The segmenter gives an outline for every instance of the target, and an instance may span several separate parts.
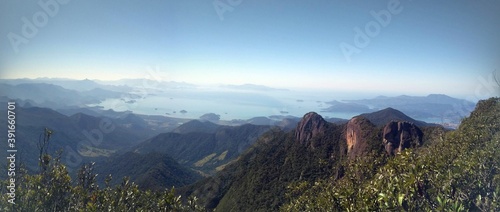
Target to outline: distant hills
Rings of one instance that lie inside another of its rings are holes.
[[[226,88],[238,90],[257,91],[290,91],[286,89],[281,89],[269,87],[267,86],[251,84],[244,84],[240,85],[225,85],[220,87]]]
[[[371,121],[374,125],[382,126],[393,120],[400,121],[405,121],[409,122],[414,123],[418,126],[422,127],[425,126],[438,126],[438,124],[432,124],[421,121],[416,120],[406,115],[402,112],[398,110],[389,107],[385,109],[378,111],[370,113],[364,113],[358,116],[362,116],[366,118]]]
[[[197,132],[202,133],[215,133],[217,129],[218,129],[222,126],[213,123],[209,121],[192,120],[192,121],[187,122],[171,131],[174,133],[185,134]]]
[[[335,101],[327,102],[325,103],[332,105],[323,111],[332,112],[346,112],[367,113],[377,111],[388,107],[396,109],[414,118],[426,120],[432,119],[440,123],[460,123],[461,119],[468,116],[475,106],[475,103],[466,100],[454,98],[441,94],[431,94],[427,96],[412,96],[404,95],[393,97],[379,96],[373,99],[351,100]]]
[[[165,153],[171,156],[181,164],[206,174],[214,174],[217,170],[221,169],[229,162],[233,160],[254,143],[260,135],[269,130],[271,126],[260,126],[247,124],[240,126],[222,126],[216,125],[210,122],[201,122],[197,120],[193,120],[182,125],[170,132],[161,134],[138,144],[132,151],[143,154],[154,152]]]
[[[247,105],[251,107],[259,107],[268,109],[277,115],[279,108],[304,105],[304,99],[297,99],[295,103],[285,102],[277,96],[284,95],[294,95],[293,91],[252,84],[234,85],[224,85],[207,90],[196,85],[183,82],[169,82],[152,79],[126,79],[113,81],[81,80],[39,78],[37,79],[0,79],[0,99],[16,99],[23,105],[56,109],[67,115],[87,108],[86,114],[94,112],[103,115],[103,107],[124,110],[133,111],[141,111],[148,114],[158,114],[181,118],[196,118],[200,115],[193,116],[189,113],[175,113],[187,109],[180,107],[174,107],[186,99],[197,101],[215,101],[222,106],[231,105]],[[441,94],[431,94],[426,96],[412,96],[404,95],[392,97],[380,96],[370,99],[346,100],[339,101],[335,100],[329,101],[317,100],[318,104],[314,109],[325,115],[329,113],[342,113],[351,115],[378,111],[389,107],[400,111],[416,119],[434,123],[444,124],[451,128],[456,128],[463,117],[467,117],[476,104],[466,100],[454,98]],[[231,124],[240,125],[246,123],[261,124],[268,121],[287,128],[286,123],[276,123],[282,120],[274,120],[267,114],[255,114],[253,120],[243,122],[237,118],[233,120],[225,120],[224,117],[233,116],[224,111],[217,111],[207,108],[203,108],[205,114],[221,114],[219,124]],[[288,111],[279,111],[290,115],[299,116],[303,114],[288,114]],[[270,119],[265,121],[258,115]],[[159,101],[162,97],[166,101]],[[150,106],[152,100],[154,105]],[[350,118],[345,116],[341,118]]]
[[[0,83],[0,96],[7,96],[13,99],[31,100],[33,106],[38,106],[54,108],[62,108],[70,106],[83,106],[87,104],[94,104],[109,98],[119,98],[122,94],[121,92],[111,91],[98,88],[90,89],[92,90],[79,91],[67,89],[57,85],[44,83],[32,83],[12,85],[8,84]]]
[[[246,120],[237,120],[225,121],[221,121],[219,122],[223,124],[226,123],[232,125],[237,125],[250,124],[257,125],[276,126],[286,131],[293,129],[300,120],[300,117],[288,116],[274,115],[276,116],[271,116],[267,117],[263,116],[254,117]]]
[[[19,151],[18,155],[22,158],[22,161],[29,170],[36,170],[38,166],[38,154],[39,154],[37,146],[40,136],[46,128],[53,131],[49,148],[49,152],[54,152],[61,149],[65,151],[64,158],[66,158],[69,149],[78,150],[78,144],[88,144],[87,139],[82,132],[83,129],[78,127],[76,123],[69,117],[61,114],[51,109],[34,107],[30,108],[24,108],[20,106],[16,106],[16,147]],[[4,140],[7,138],[7,134],[0,134],[0,139]],[[0,126],[7,128],[6,122],[1,122]],[[5,108],[0,108],[0,112],[6,114]],[[4,157],[7,152],[1,151],[0,156]],[[104,140],[102,143],[106,144],[108,140]],[[76,159],[83,160],[82,156]],[[4,163],[0,163],[0,166],[4,166]],[[2,173],[1,177],[5,177]]]
[[[97,117],[81,113],[68,116],[51,109],[45,108],[33,107],[25,108],[16,104],[16,130],[17,148],[24,164],[29,170],[36,170],[38,165],[38,150],[37,146],[39,137],[46,128],[53,131],[48,151],[53,153],[59,150],[63,150],[63,163],[70,164],[80,164],[86,161],[95,161],[126,149],[148,138],[157,134],[169,130],[165,127],[159,127],[152,121],[154,117],[147,123],[141,117],[136,117],[136,119],[114,118],[103,116]],[[0,139],[6,139],[7,134],[0,134]],[[7,129],[6,122],[2,122],[0,125]],[[0,108],[0,112],[6,113],[5,108]],[[0,152],[0,156],[6,156],[6,152]],[[107,131],[108,127],[113,130]],[[69,166],[69,168],[78,168]],[[3,162],[0,166],[4,166]]]
[[[326,104],[331,105],[321,111],[326,112],[339,112],[358,113],[362,113],[372,111],[367,105],[360,104],[356,103],[347,103],[334,100],[335,101],[326,102]]]
[[[101,83],[95,80],[86,79],[82,80],[69,79],[65,78],[42,78],[30,79],[24,78],[22,79],[0,79],[0,83],[12,85],[27,84],[50,84],[62,87],[66,89],[80,91],[87,91],[95,89],[101,89],[118,92],[127,92],[132,91],[132,87],[125,85],[112,85],[104,83]]]
[[[197,86],[196,85],[184,82],[167,81],[163,81],[161,77],[159,76],[151,76],[150,78],[146,79],[126,79],[114,80],[110,81],[96,80],[97,83],[116,86],[124,86],[138,88],[136,87],[147,89],[158,89],[162,88],[167,89],[177,89],[196,88]]]

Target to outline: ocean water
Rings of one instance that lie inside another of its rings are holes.
[[[285,91],[224,91],[210,90],[206,91],[202,90],[169,90],[166,91],[151,93],[140,98],[133,99],[129,98],[108,99],[97,105],[108,109],[112,109],[116,111],[124,111],[129,110],[137,114],[160,115],[172,117],[196,119],[207,113],[214,113],[220,115],[221,120],[246,119],[260,116],[285,115],[290,115],[298,117],[302,117],[305,113],[312,111],[319,113],[325,118],[332,117],[348,119],[359,114],[322,112],[320,111],[330,106],[324,102],[347,97],[331,93],[299,92]],[[187,113],[180,113],[183,109]]]

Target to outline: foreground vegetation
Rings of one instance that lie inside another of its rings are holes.
[[[421,211],[500,211],[500,98],[492,98],[479,102],[475,110],[469,117],[464,119],[459,128],[455,131],[449,132],[442,138],[425,147],[406,150],[386,162],[376,155],[356,159],[347,163],[344,177],[338,180],[333,179],[317,181],[313,184],[305,182],[290,184],[288,194],[289,202],[281,207],[282,211]]]

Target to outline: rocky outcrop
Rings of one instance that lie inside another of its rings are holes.
[[[355,124],[354,123],[354,122],[356,118],[354,118],[348,122],[347,127],[346,134],[347,146],[348,150],[347,148],[348,153],[351,152],[354,146],[354,145],[358,144],[358,139],[360,136],[361,129],[360,129],[359,125]]]
[[[347,151],[349,158],[353,158],[357,156],[363,155],[365,153],[371,151],[374,146],[375,142],[373,136],[376,136],[377,129],[375,125],[371,123],[368,119],[359,116],[353,118],[347,123],[346,130]],[[378,146],[380,147],[380,143]]]
[[[318,114],[314,112],[310,112],[306,114],[305,114],[302,119],[298,124],[295,131],[295,135],[296,141],[303,145],[305,145],[309,146],[310,144],[310,139],[318,135],[323,133],[327,126],[327,122]]]
[[[402,121],[391,121],[384,127],[383,134],[383,143],[387,154],[392,155],[402,151],[407,148],[411,148],[416,147],[422,145],[422,141],[423,135],[422,131],[414,124],[410,122]]]

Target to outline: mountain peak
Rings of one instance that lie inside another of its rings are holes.
[[[323,118],[322,116],[314,112],[310,112],[306,114],[305,114],[300,122],[299,122],[295,131],[295,137],[298,142],[302,144],[309,144],[309,140],[319,134],[323,133],[326,127],[327,123]]]
[[[362,116],[366,118],[376,125],[379,126],[383,126],[387,123],[391,121],[405,121],[414,123],[419,126],[429,126],[433,124],[424,123],[426,122],[416,120],[408,116],[402,112],[396,109],[389,107],[375,112],[362,114],[359,116]]]
[[[391,107],[387,107],[387,108],[381,110],[378,112],[386,112],[399,113],[403,114],[402,112],[398,110]]]
[[[436,97],[443,98],[452,98],[444,94],[430,94],[426,97],[433,97],[438,98]]]

